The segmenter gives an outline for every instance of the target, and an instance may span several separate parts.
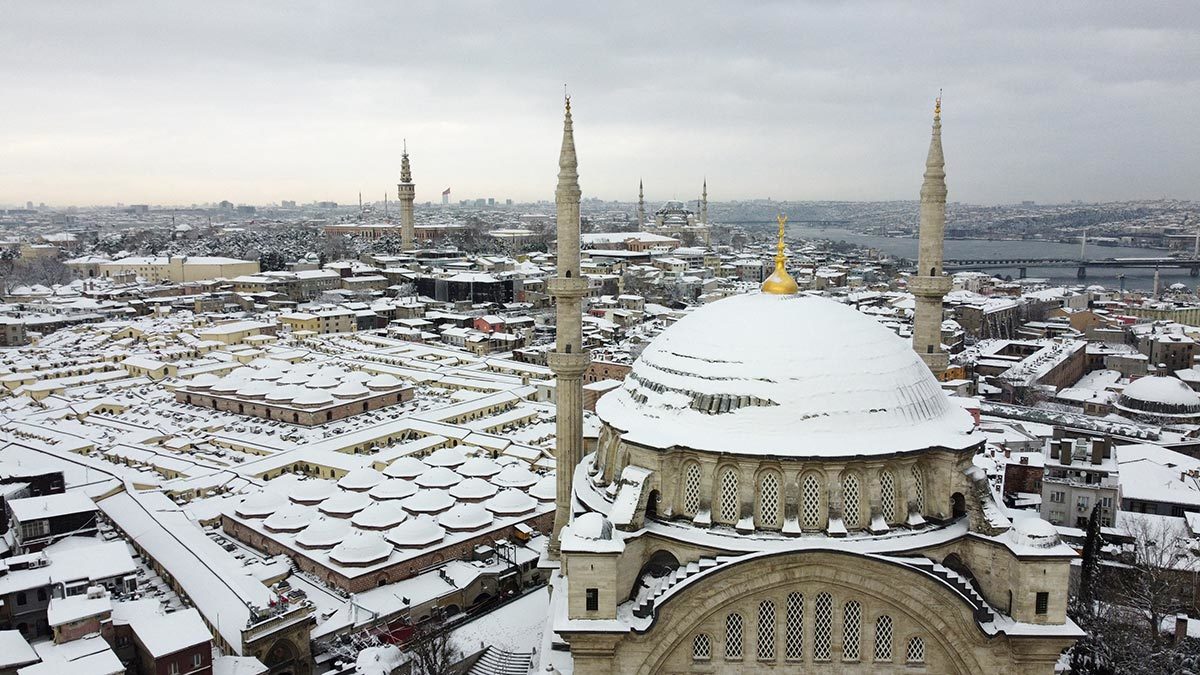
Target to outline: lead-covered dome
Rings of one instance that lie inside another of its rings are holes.
[[[1200,419],[1200,396],[1185,383],[1177,378],[1161,376],[1148,376],[1140,378],[1125,387],[1118,399],[1117,408],[1132,415],[1136,418],[1158,421],[1163,423],[1178,422],[1191,422]]]
[[[600,398],[596,410],[603,421],[621,432],[626,441],[658,448],[677,446],[701,450],[761,455],[808,456],[874,455],[938,447],[961,449],[979,442],[970,414],[949,401],[938,383],[908,343],[877,322],[847,306],[817,296],[754,294],[730,297],[698,309],[663,332],[642,353],[622,387]]]

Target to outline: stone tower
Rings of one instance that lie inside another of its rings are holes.
[[[919,262],[916,276],[910,279],[909,287],[916,299],[913,334],[913,347],[934,374],[940,378],[948,366],[948,355],[942,350],[941,335],[944,296],[950,290],[951,280],[943,275],[943,253],[946,198],[947,194],[941,138],[940,95],[935,106],[931,138],[920,196]]]
[[[646,194],[642,190],[642,180],[637,178],[637,229],[641,229],[646,226]]]
[[[401,181],[398,185],[398,194],[401,210],[401,224],[402,250],[413,250],[415,236],[413,216],[413,206],[415,195],[415,185],[412,181],[411,169],[405,141],[402,157]]]
[[[551,559],[557,559],[560,545],[559,533],[571,518],[572,479],[575,468],[582,460],[582,428],[583,398],[582,377],[589,360],[581,345],[582,299],[587,294],[587,281],[580,277],[580,191],[569,97],[565,102],[565,114],[556,193],[557,217],[557,275],[548,282],[548,289],[556,303],[556,349],[547,355],[548,364],[556,377],[556,464],[557,486],[554,525],[549,551]]]
[[[707,182],[705,177],[703,184],[700,219],[703,224],[708,224],[707,198]]]

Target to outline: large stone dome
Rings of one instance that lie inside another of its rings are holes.
[[[968,412],[950,402],[910,344],[870,318],[845,305],[817,297],[755,293],[719,300],[686,316],[657,337],[635,363],[623,386],[600,399],[596,413],[627,441],[655,448],[679,447],[718,452],[783,456],[848,456],[888,454],[937,447],[963,449],[980,441]]]

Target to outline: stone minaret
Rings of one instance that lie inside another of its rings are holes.
[[[415,236],[413,216],[413,206],[415,195],[415,185],[412,181],[411,169],[405,141],[402,157],[401,181],[398,185],[398,194],[401,210],[401,222],[402,250],[413,250]]]
[[[551,559],[557,559],[560,545],[559,536],[562,527],[569,522],[572,511],[572,480],[575,469],[582,460],[583,439],[582,434],[583,397],[582,378],[589,359],[582,347],[581,321],[582,317],[582,298],[587,294],[587,281],[580,276],[580,191],[569,98],[567,98],[556,195],[557,215],[557,275],[548,281],[548,289],[556,303],[556,349],[547,355],[548,364],[556,377],[556,463],[557,485],[555,519],[549,551]]]
[[[705,178],[703,182],[702,200],[700,218],[703,224],[708,224],[707,199],[707,183]]]
[[[943,275],[943,253],[946,198],[947,194],[941,138],[940,95],[935,106],[931,138],[920,198],[919,263],[916,276],[910,279],[909,287],[916,299],[913,334],[914,349],[934,374],[940,377],[948,367],[948,356],[941,348],[941,328],[943,313],[943,298],[950,288],[951,280]]]
[[[642,190],[642,179],[637,179],[637,229],[641,229],[646,226],[646,194]]]

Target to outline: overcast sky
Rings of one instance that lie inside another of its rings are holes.
[[[0,1],[0,203],[90,204],[308,201],[394,198],[403,138],[408,139],[419,203],[452,186],[454,198],[552,199],[561,129],[562,84],[572,91],[583,195],[631,201],[644,177],[648,200],[695,199],[706,175],[711,199],[913,199],[918,195],[934,96],[944,87],[944,137],[950,199],[980,203],[1200,196],[1200,3],[1087,2],[971,3],[637,2],[266,2]]]

